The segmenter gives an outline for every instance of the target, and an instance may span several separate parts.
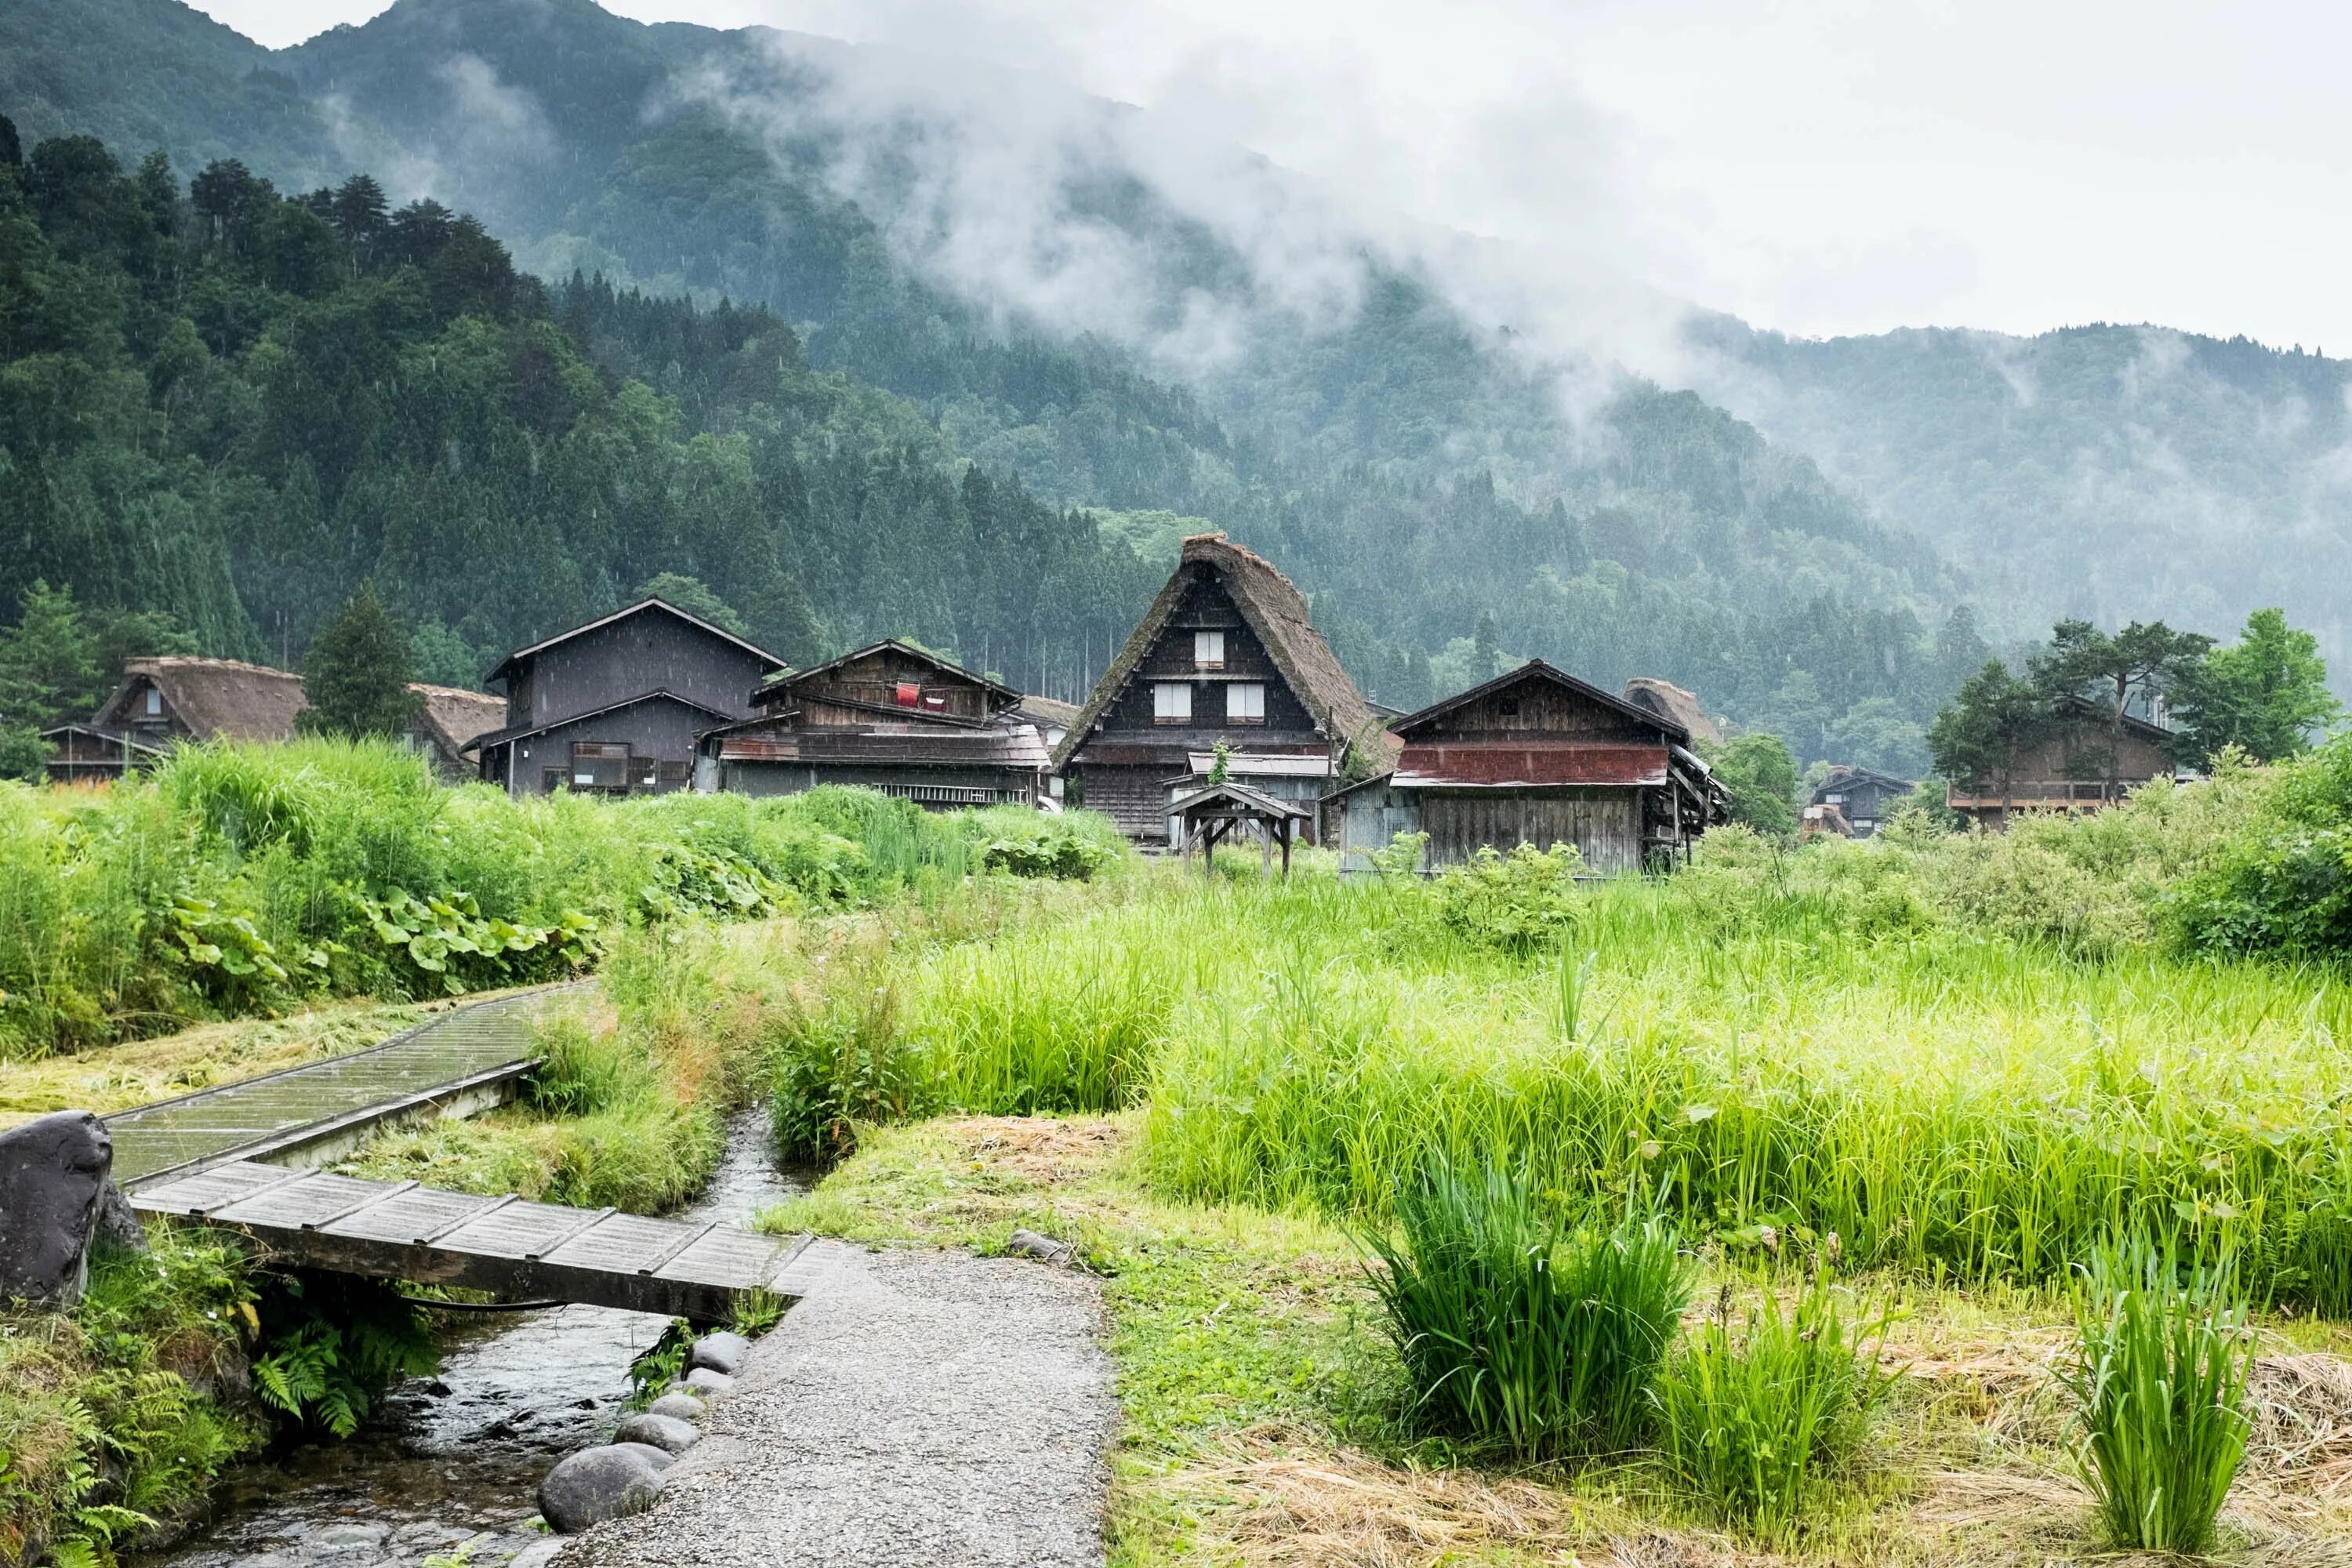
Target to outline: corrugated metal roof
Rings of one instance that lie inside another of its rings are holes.
[[[929,726],[909,725],[885,730],[878,726],[840,731],[796,730],[728,732],[720,736],[719,757],[723,761],[835,765],[898,766],[973,766],[1019,770],[1044,769],[1048,754],[1039,732],[1031,725],[1001,726],[981,731],[947,731]]]
[[[1401,788],[1491,787],[1556,785],[1654,787],[1666,784],[1669,758],[1666,746],[1613,744],[1551,745],[1484,742],[1441,745],[1409,745],[1391,783]]]

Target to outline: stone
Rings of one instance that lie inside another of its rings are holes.
[[[687,1392],[712,1395],[725,1394],[734,1387],[734,1380],[730,1377],[704,1367],[698,1367],[689,1371],[680,1384],[674,1386],[673,1391],[681,1388]]]
[[[616,1441],[611,1447],[626,1450],[646,1461],[657,1472],[667,1469],[675,1461],[676,1456],[654,1446],[632,1441]]]
[[[560,1539],[551,1538],[530,1543],[515,1553],[506,1563],[505,1568],[547,1568],[562,1551],[564,1543]]]
[[[144,1226],[120,1187],[110,1178],[104,1184],[95,1229],[95,1242],[116,1251],[143,1256],[150,1248]]]
[[[653,1503],[660,1484],[660,1470],[672,1461],[668,1454],[636,1444],[619,1444],[583,1449],[562,1459],[542,1481],[539,1495],[541,1516],[560,1534],[575,1534],[601,1522],[644,1510]],[[647,1455],[658,1456],[658,1466]]]
[[[305,1544],[314,1551],[340,1555],[364,1552],[374,1552],[383,1547],[392,1532],[387,1525],[353,1522],[332,1525],[311,1531],[307,1538]]]
[[[87,1282],[89,1251],[110,1173],[111,1141],[97,1117],[86,1111],[62,1111],[42,1116],[0,1134],[0,1300],[21,1299],[38,1306],[66,1310],[78,1302]]]
[[[1058,1241],[1031,1230],[1016,1229],[1009,1239],[1009,1250],[1013,1253],[1032,1257],[1049,1263],[1059,1263],[1070,1258],[1074,1250],[1069,1244]]]
[[[614,1435],[615,1442],[646,1444],[673,1454],[682,1454],[700,1439],[701,1434],[689,1421],[648,1411],[634,1415],[621,1423]]]
[[[731,1377],[738,1373],[751,1349],[751,1343],[744,1336],[726,1331],[718,1331],[704,1335],[696,1340],[690,1349],[688,1367],[701,1367]]]
[[[688,1422],[699,1422],[707,1413],[709,1407],[703,1400],[690,1394],[670,1392],[655,1400],[646,1407],[646,1414],[660,1415]]]

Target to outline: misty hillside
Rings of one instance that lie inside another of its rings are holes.
[[[1785,729],[1810,752],[1916,768],[1918,730],[1982,644],[1951,610],[1973,598],[2003,637],[2080,605],[2132,615],[2175,580],[2215,585],[2203,602],[2151,606],[2221,631],[2260,598],[2258,564],[2241,581],[2182,555],[2160,564],[2065,510],[2086,493],[2080,450],[2110,454],[2116,496],[2181,500],[2165,450],[2199,396],[2074,405],[2056,375],[2028,441],[1965,354],[1916,355],[1774,340],[1731,324],[1643,379],[1644,358],[1611,336],[1527,329],[1433,250],[1354,229],[1310,188],[1235,149],[1171,149],[1151,116],[1002,73],[767,32],[634,24],[580,0],[404,0],[378,19],[271,53],[165,0],[26,0],[0,13],[0,108],[37,138],[87,129],[128,163],[161,146],[181,179],[230,153],[289,193],[366,169],[398,200],[425,194],[480,216],[526,270],[774,310],[812,368],[903,402],[943,464],[970,459],[1049,505],[1091,509],[1115,549],[1211,522],[1274,554],[1301,581],[1358,679],[1390,702],[1425,700],[1503,654],[1542,654],[1603,681],[1649,672],[1698,687],[1715,709]],[[2322,418],[2266,492],[2304,496],[2326,446]],[[872,626],[882,606],[835,603],[819,616],[826,637]],[[2221,401],[2256,426],[2284,395],[2253,388]],[[499,619],[477,615],[467,636],[496,645]],[[413,613],[459,621],[421,588]]]

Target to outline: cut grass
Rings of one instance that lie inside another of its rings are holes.
[[[808,1196],[770,1213],[763,1223],[882,1245],[940,1245],[1001,1253],[1018,1226],[1073,1240],[1101,1273],[1125,1424],[1115,1455],[1109,1535],[1115,1568],[1202,1563],[1286,1564],[1707,1565],[1867,1563],[1891,1568],[2027,1568],[2114,1560],[2088,1526],[2093,1502],[2070,1472],[2065,1405],[2051,1372],[2074,1334],[2070,1303],[2047,1289],[1906,1287],[1905,1313],[1890,1329],[1885,1364],[1899,1375],[1864,1454],[1867,1472],[1847,1499],[1787,1547],[1766,1550],[1724,1535],[1659,1466],[1643,1460],[1588,1469],[1449,1468],[1452,1450],[1414,1442],[1396,1424],[1404,1379],[1376,1326],[1380,1310],[1358,1253],[1340,1231],[1312,1215],[1167,1201],[1143,1184],[1138,1115],[1105,1120],[956,1119],[876,1131]],[[2258,1436],[2221,1524],[2231,1560],[2262,1568],[2352,1562],[2352,1380],[2342,1376],[2343,1330],[2298,1319],[2266,1326],[2282,1351],[2257,1372]],[[1795,1283],[1718,1262],[1706,1286],[1775,1290],[1793,1308]]]

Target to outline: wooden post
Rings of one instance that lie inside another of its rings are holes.
[[[1282,830],[1282,874],[1286,879],[1290,872],[1292,843],[1294,825],[1286,817]]]
[[[1272,821],[1263,820],[1258,824],[1262,843],[1262,858],[1261,871],[1262,877],[1271,875],[1274,829]]]

